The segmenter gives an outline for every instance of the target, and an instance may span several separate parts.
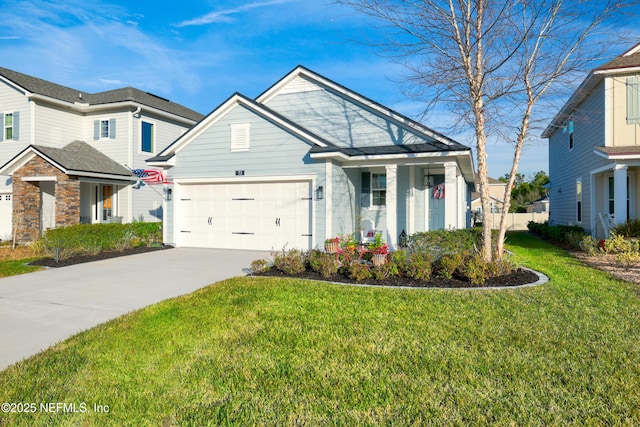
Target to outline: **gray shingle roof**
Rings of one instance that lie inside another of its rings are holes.
[[[626,56],[623,54],[595,69],[595,71],[611,70],[615,69],[624,68],[636,67],[640,66],[640,51],[638,51]]]
[[[5,68],[0,67],[0,75],[30,92],[46,96],[63,101],[72,103],[77,102],[87,103],[91,105],[101,105],[126,101],[131,101],[154,108],[195,121],[202,119],[203,115],[186,107],[163,98],[132,87],[127,87],[93,94],[67,87]]]
[[[393,145],[345,148],[334,146],[323,147],[315,146],[311,149],[311,153],[318,153],[339,152],[347,155],[351,157],[355,156],[376,155],[399,154],[424,153],[450,151],[470,151],[470,148],[461,144],[457,143],[453,145],[447,145],[442,142],[432,142],[416,144]]]
[[[57,163],[68,171],[85,172],[114,175],[127,177],[133,177],[131,171],[91,146],[85,142],[79,141],[73,141],[62,148],[58,148],[36,145],[32,146],[35,150]]]

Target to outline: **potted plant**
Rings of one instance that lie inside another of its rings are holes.
[[[325,252],[332,254],[337,252],[339,243],[339,237],[334,237],[336,238],[332,238],[325,240]]]
[[[367,246],[368,251],[372,253],[372,261],[375,266],[384,265],[386,262],[386,258],[389,251],[388,245],[384,241],[381,233],[377,233],[374,238],[374,241]]]

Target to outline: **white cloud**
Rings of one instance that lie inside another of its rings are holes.
[[[219,11],[215,11],[193,19],[180,22],[175,26],[182,27],[204,25],[223,22],[233,22],[231,15],[233,15],[253,9],[289,3],[297,1],[298,0],[273,0],[269,1],[249,3],[235,8]]]

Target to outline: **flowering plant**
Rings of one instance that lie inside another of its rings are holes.
[[[334,237],[336,238],[330,238],[325,240],[325,244],[329,244],[334,243],[338,244],[340,241],[339,237]]]
[[[367,248],[371,253],[385,255],[389,253],[389,247],[384,241],[381,233],[376,233],[375,237],[373,242],[368,245]]]

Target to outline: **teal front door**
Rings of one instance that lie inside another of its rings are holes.
[[[444,175],[434,175],[433,185],[428,186],[428,218],[429,230],[445,229],[445,205],[444,201],[446,196],[444,185]]]

